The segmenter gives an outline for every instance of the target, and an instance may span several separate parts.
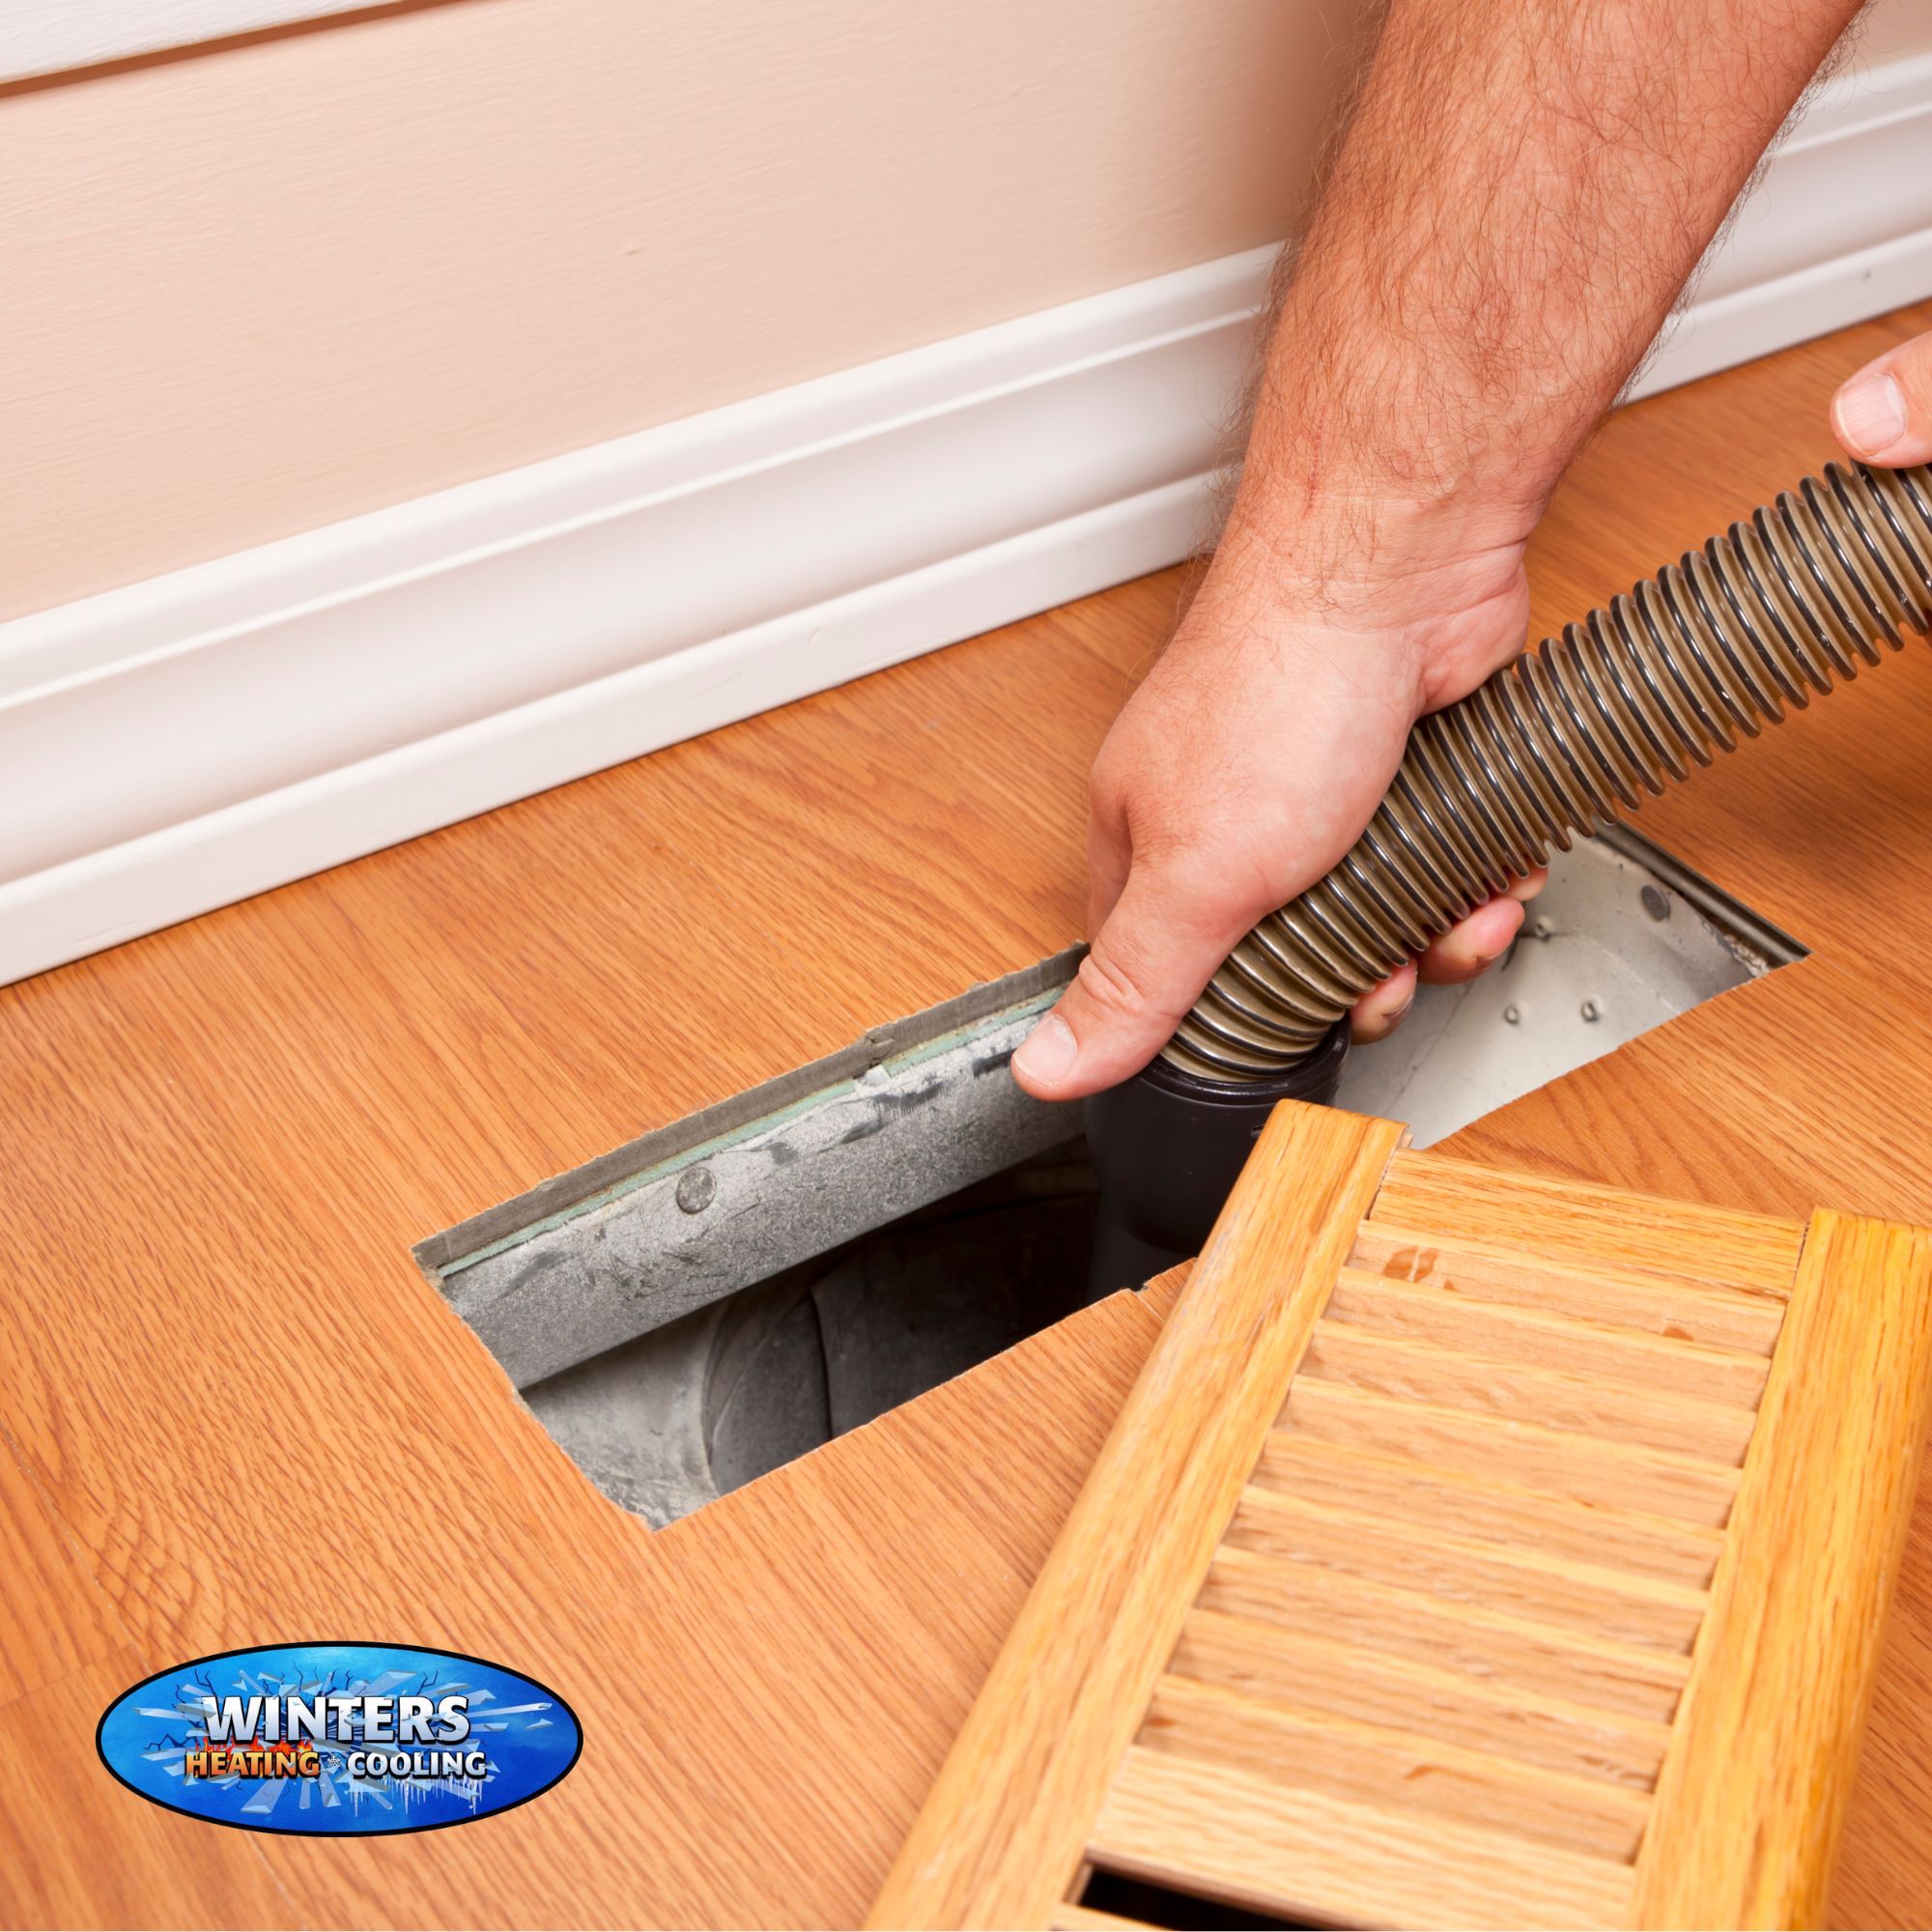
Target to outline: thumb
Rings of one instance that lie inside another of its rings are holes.
[[[1259,914],[1235,904],[1206,905],[1171,867],[1152,867],[1137,865],[1066,993],[1022,1042],[1011,1065],[1021,1087],[1039,1099],[1068,1101],[1112,1086],[1138,1072],[1169,1038],[1209,979]]]
[[[1879,466],[1899,467],[1932,460],[1932,334],[1927,332],[1884,355],[1850,378],[1834,394],[1831,407],[1832,428],[1841,445],[1855,458]]]

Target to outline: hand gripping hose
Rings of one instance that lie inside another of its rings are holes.
[[[1393,783],[1355,846],[1327,876],[1255,926],[1221,966],[1162,1054],[1174,1067],[1212,1082],[1264,1081],[1309,1055],[1362,995],[1484,901],[1604,821],[1617,819],[1797,707],[1902,646],[1901,629],[1932,629],[1932,466],[1891,470],[1833,465],[1745,521],[1498,671],[1474,693],[1417,723]]]

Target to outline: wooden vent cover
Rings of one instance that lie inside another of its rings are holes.
[[[1819,1919],[1926,1427],[1932,1343],[1932,1235],[1821,1210],[1806,1225],[1520,1176],[1402,1151],[1397,1125],[1289,1103],[1276,1113],[1163,1332],[873,1909],[875,1925],[1118,1925],[1094,1906],[1114,1874],[1252,1914],[1351,1924],[1789,1925]]]

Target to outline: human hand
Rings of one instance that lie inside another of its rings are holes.
[[[1320,878],[1347,852],[1382,798],[1416,717],[1463,696],[1522,649],[1528,608],[1520,534],[1453,527],[1442,512],[1408,520],[1378,515],[1365,564],[1334,565],[1358,546],[1358,533],[1339,526],[1284,538],[1234,522],[1172,643],[1122,712],[1097,756],[1090,785],[1090,952],[1073,985],[1023,1044],[1012,1065],[1022,1087],[1042,1099],[1074,1099],[1132,1076],[1158,1051],[1235,944],[1256,922]],[[1361,1000],[1351,1018],[1356,1039],[1381,1039],[1401,1022],[1419,980],[1447,983],[1470,979],[1508,949],[1544,876],[1540,871],[1482,907]]]
[[[1932,461],[1932,331],[1918,336],[1876,358],[1846,381],[1833,396],[1830,412],[1833,430],[1842,447],[1854,458],[1878,467],[1899,467]]]

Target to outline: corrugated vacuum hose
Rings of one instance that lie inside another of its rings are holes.
[[[1902,631],[1932,629],[1932,467],[1889,470],[1833,464],[1739,524],[1496,673],[1473,694],[1417,723],[1393,784],[1355,846],[1326,877],[1254,927],[1214,977],[1161,1056],[1173,1067],[1203,1082],[1269,1084],[1317,1050],[1359,997],[1476,907],[1604,820],[1618,818],[1832,686],[1903,644]]]

